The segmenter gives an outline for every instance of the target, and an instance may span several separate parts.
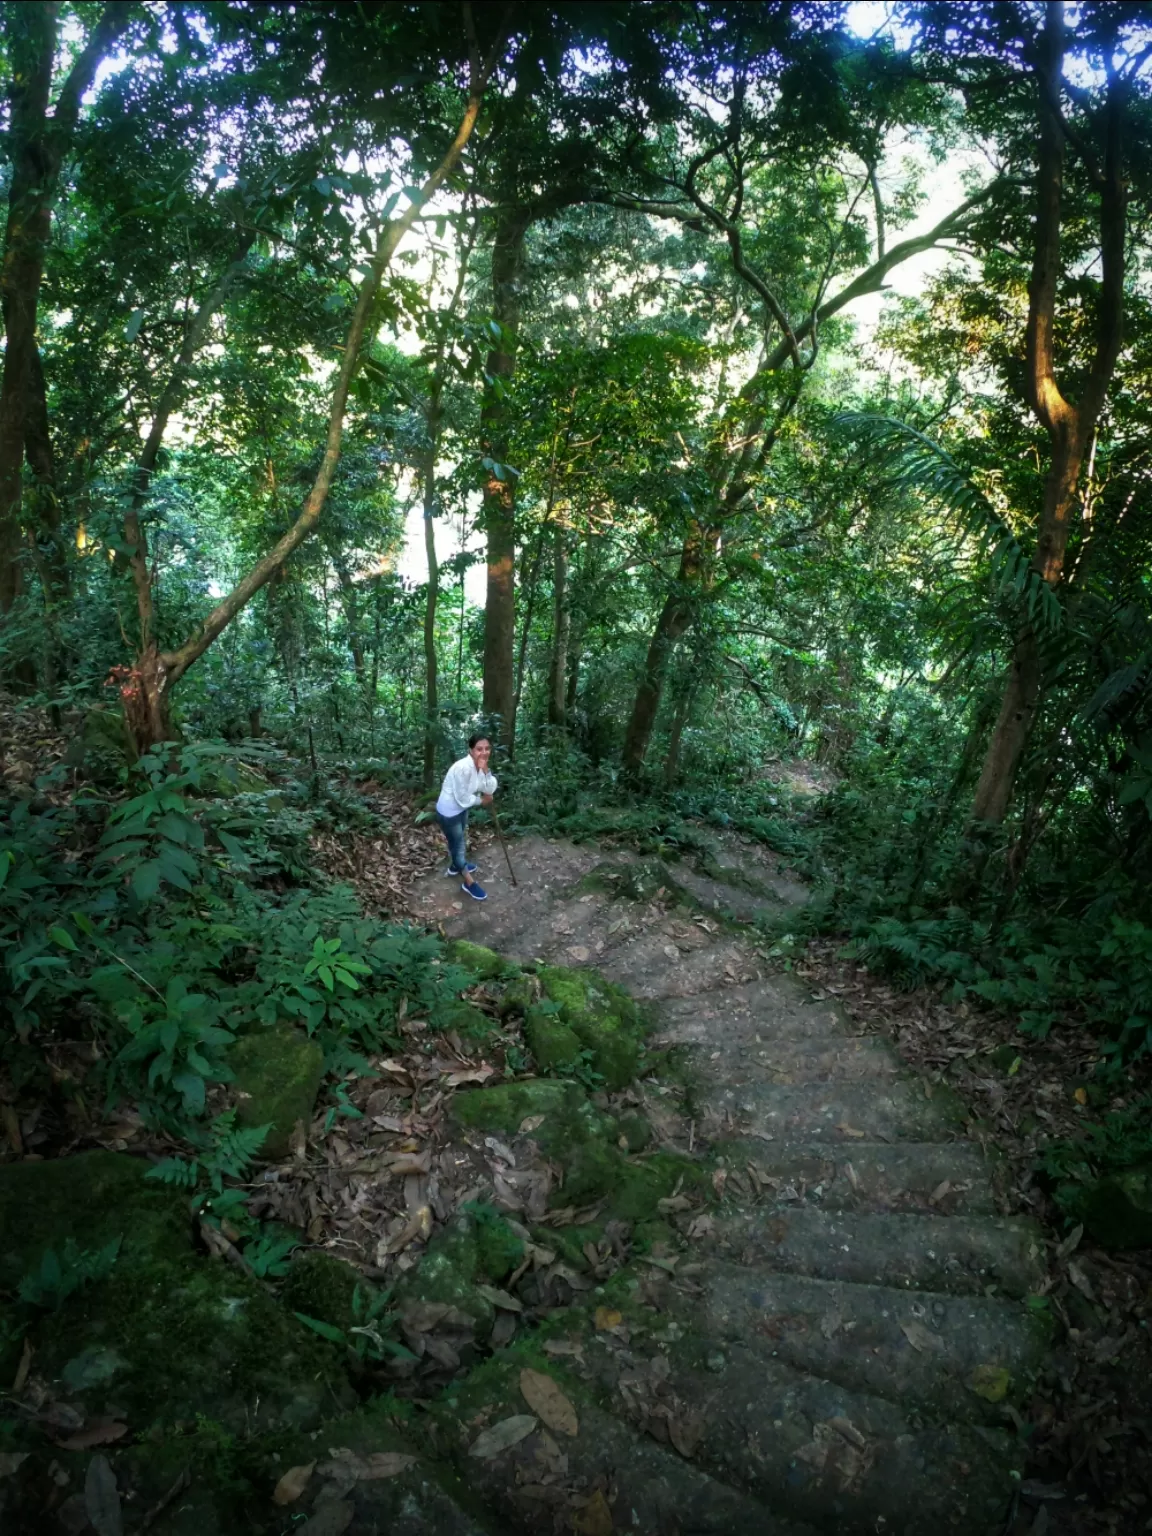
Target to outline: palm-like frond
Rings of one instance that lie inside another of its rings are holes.
[[[1009,524],[944,448],[904,421],[872,413],[842,413],[834,421],[842,430],[887,449],[887,482],[895,488],[917,492],[946,510],[965,536],[975,541],[979,553],[987,558],[1000,593],[1019,606],[1035,630],[1055,632],[1064,626],[1064,609],[1050,586],[1031,565],[1029,556]]]

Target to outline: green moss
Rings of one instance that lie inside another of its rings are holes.
[[[506,973],[515,971],[516,967],[490,948],[464,940],[457,939],[449,944],[449,956],[457,964],[470,971],[481,980],[494,979]]]
[[[541,989],[536,977],[526,974],[522,974],[505,985],[498,1000],[497,1009],[501,1018],[525,1014],[539,998]]]
[[[1086,1227],[1092,1236],[1107,1249],[1123,1250],[1152,1246],[1152,1163],[1143,1163],[1100,1180],[1083,1195],[1081,1208]]]
[[[652,1133],[651,1127],[646,1117],[634,1112],[619,1117],[617,1122],[619,1134],[624,1137],[629,1152],[636,1153],[645,1150],[651,1141]]]
[[[340,1353],[308,1332],[261,1285],[219,1261],[202,1260],[191,1253],[180,1263],[158,1258],[119,1265],[108,1279],[71,1299],[36,1329],[37,1367],[48,1378],[73,1373],[93,1349],[116,1355],[124,1363],[107,1388],[139,1431],[154,1422],[192,1421],[201,1414],[237,1433],[285,1424],[313,1427],[333,1404],[351,1398]]]
[[[525,1119],[543,1115],[546,1127],[550,1119],[563,1115],[568,1108],[574,1092],[573,1085],[553,1080],[541,1079],[527,1079],[456,1093],[451,1104],[451,1114],[460,1125],[492,1133],[510,1135],[515,1134]]]
[[[261,1150],[265,1157],[275,1160],[287,1155],[293,1130],[298,1121],[310,1122],[324,1071],[322,1047],[298,1029],[278,1026],[257,1031],[238,1040],[229,1051],[229,1063],[235,1074],[235,1085],[240,1095],[236,1116],[242,1125],[253,1127],[267,1124],[271,1126]]]
[[[25,1273],[37,1265],[46,1248],[59,1253],[70,1236],[81,1250],[101,1248],[118,1237],[123,1240],[118,1265],[132,1265],[142,1254],[174,1257],[191,1252],[191,1224],[185,1199],[170,1188],[146,1177],[150,1166],[145,1160],[99,1149],[63,1159],[0,1164],[0,1230],[5,1234],[0,1250],[0,1285],[13,1290]]]
[[[455,1029],[462,1036],[469,1039],[486,1040],[493,1032],[493,1020],[476,1004],[464,999],[455,999],[440,1008],[437,1018],[438,1026],[446,1030]]]
[[[524,1255],[524,1244],[496,1209],[489,1204],[477,1203],[468,1212],[472,1220],[480,1272],[495,1281],[502,1280],[520,1264]]]
[[[524,1025],[524,1035],[537,1065],[542,1071],[577,1066],[584,1048],[578,1035],[554,1015],[546,1013],[538,1007],[532,1005],[527,1012]]]
[[[637,1004],[624,990],[608,982],[595,971],[542,966],[538,976],[547,997],[560,1006],[560,1020],[573,1032],[584,1048],[591,1052],[593,1066],[611,1090],[622,1088],[632,1081],[639,1069],[645,1026]]]
[[[300,1255],[292,1263],[281,1290],[281,1301],[289,1311],[302,1313],[346,1330],[355,1322],[354,1299],[357,1288],[365,1284],[357,1270],[343,1261],[325,1253],[313,1252]]]
[[[455,1306],[485,1326],[490,1325],[494,1315],[494,1305],[476,1291],[483,1271],[480,1246],[474,1223],[462,1215],[433,1238],[419,1266],[397,1287],[397,1303],[401,1308],[406,1301],[442,1302]]]
[[[586,1270],[589,1266],[583,1250],[586,1243],[590,1242],[598,1245],[605,1235],[605,1224],[601,1222],[577,1224],[560,1228],[538,1227],[533,1229],[533,1238],[539,1245],[556,1251],[564,1262],[578,1270]]]

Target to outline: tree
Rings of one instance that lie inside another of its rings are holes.
[[[4,243],[2,300],[6,342],[0,396],[0,614],[8,614],[22,591],[23,496],[22,475],[26,453],[39,490],[35,501],[45,523],[30,533],[34,546],[43,538],[49,567],[59,572],[58,530],[54,525],[55,501],[43,378],[36,337],[41,284],[61,166],[73,142],[83,98],[92,85],[98,65],[128,25],[130,6],[113,2],[103,9],[61,84],[54,106],[50,96],[59,43],[60,5],[52,0],[5,4],[3,19],[10,69],[8,145],[12,169]],[[58,595],[59,575],[49,581],[53,596]]]

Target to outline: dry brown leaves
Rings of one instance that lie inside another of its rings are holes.
[[[415,826],[416,796],[413,792],[379,786],[374,780],[353,785],[370,810],[389,826],[387,833],[344,830],[314,834],[310,844],[315,864],[330,877],[353,886],[367,910],[398,916],[414,916],[411,899],[412,883],[444,857],[443,837],[434,821]]]
[[[1020,1426],[1028,1431],[1029,1461],[1014,1535],[1081,1536],[1152,1530],[1152,1253],[1111,1254],[1084,1244],[1082,1232],[1065,1233],[1062,1219],[1034,1175],[1037,1158],[1045,1142],[1074,1135],[1085,1118],[1125,1106],[1150,1091],[1149,1068],[1132,1070],[1124,1089],[1104,1108],[1087,1109],[1083,1089],[1099,1056],[1089,1035],[1072,1027],[1054,1030],[1044,1043],[1021,1036],[1012,1018],[945,1002],[931,988],[902,993],[855,964],[838,958],[839,941],[813,941],[796,971],[820,995],[839,1002],[858,1029],[893,1037],[902,1055],[932,1082],[944,1083],[960,1095],[972,1114],[972,1134],[1001,1154],[1005,1173],[1001,1189],[1004,1211],[1029,1213],[1048,1228],[1050,1255],[1046,1302],[1058,1325],[1051,1363]]]

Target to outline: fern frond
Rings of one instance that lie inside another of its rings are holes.
[[[949,513],[964,535],[973,541],[979,553],[988,559],[1000,590],[1025,612],[1031,625],[1038,630],[1056,630],[1064,624],[1064,608],[1044,578],[1032,568],[1030,559],[1011,527],[988,499],[941,446],[902,420],[869,413],[844,413],[833,419],[835,424],[857,436],[872,440],[888,451],[890,467],[889,484],[928,497]]]

